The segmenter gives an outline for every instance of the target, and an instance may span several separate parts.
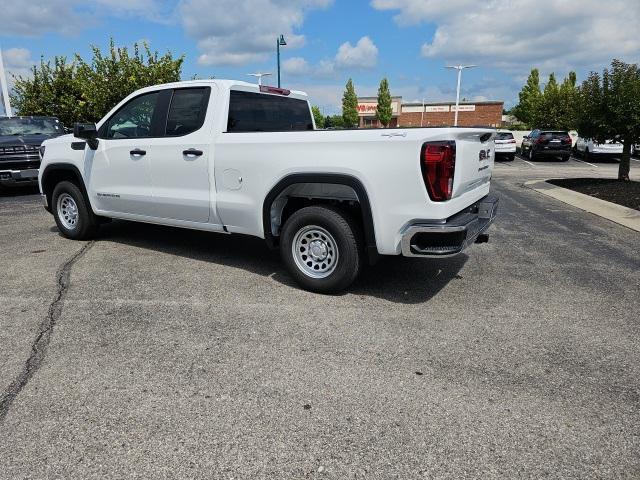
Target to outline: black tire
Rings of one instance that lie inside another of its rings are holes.
[[[588,161],[590,158],[590,153],[588,149],[589,148],[586,148],[583,153],[582,156],[583,160]]]
[[[309,206],[301,209],[292,214],[283,227],[280,242],[280,250],[282,258],[292,277],[306,290],[321,293],[337,293],[349,287],[357,277],[363,265],[363,245],[361,228],[358,222],[341,210],[325,206]],[[312,247],[318,248],[315,253],[320,256],[313,256]],[[294,241],[296,246],[298,254],[294,253]],[[331,265],[331,260],[337,259],[335,264]],[[326,275],[320,279],[316,275]],[[325,237],[323,230],[330,235]],[[310,242],[317,243],[312,246]]]
[[[511,154],[507,156],[507,160],[513,162],[515,158],[515,154]]]
[[[567,162],[569,160],[570,156],[571,155],[563,155],[561,158],[563,162]]]
[[[62,181],[55,186],[52,196],[51,209],[58,228],[65,237],[76,240],[86,240],[91,238],[97,233],[98,225],[98,220],[78,186],[71,182],[67,181]],[[65,217],[64,212],[68,211],[59,207],[59,201],[67,200],[67,204],[69,196],[75,205],[77,213],[74,222],[71,222],[70,217]]]
[[[529,160],[531,161],[535,161],[537,158],[537,156],[535,155],[533,147],[530,147],[529,151],[528,152]]]

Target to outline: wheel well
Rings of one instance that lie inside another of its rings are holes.
[[[62,181],[70,181],[79,187],[88,203],[87,193],[79,171],[74,166],[68,165],[53,165],[47,167],[42,177],[42,193],[46,196],[47,200],[48,210],[51,212],[52,195],[56,185]]]
[[[265,199],[263,207],[263,222],[265,238],[270,246],[277,247],[282,226],[293,213],[306,206],[324,204],[336,206],[349,212],[352,217],[360,222],[364,233],[366,250],[371,263],[375,262],[378,255],[370,204],[366,191],[360,182],[353,177],[345,175],[321,174],[294,174],[280,181],[270,192]]]

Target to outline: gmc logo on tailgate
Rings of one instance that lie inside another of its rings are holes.
[[[491,150],[489,149],[485,149],[487,150],[480,150],[479,153],[479,161],[488,160],[491,156]]]

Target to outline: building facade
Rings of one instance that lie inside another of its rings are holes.
[[[393,116],[389,127],[449,126],[454,124],[455,110],[455,102],[421,103],[402,103],[402,97],[392,97],[392,108]],[[477,102],[461,102],[459,106],[458,121],[458,126],[485,126],[497,128],[501,126],[504,103],[500,101],[481,101]],[[360,128],[371,128],[382,127],[375,117],[377,102],[377,97],[358,97],[359,124]]]

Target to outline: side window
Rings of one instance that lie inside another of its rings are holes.
[[[100,136],[108,139],[141,138],[151,136],[151,131],[152,119],[156,108],[159,92],[151,92],[134,98],[127,103],[119,110],[105,123],[105,127]]]
[[[313,130],[313,125],[308,104],[305,100],[290,98],[283,96],[231,90],[230,95],[230,100],[227,132],[249,132],[292,131]]]
[[[191,133],[201,128],[204,122],[210,91],[209,87],[192,88],[178,89],[174,90],[168,113],[165,132],[166,136],[179,136]]]

